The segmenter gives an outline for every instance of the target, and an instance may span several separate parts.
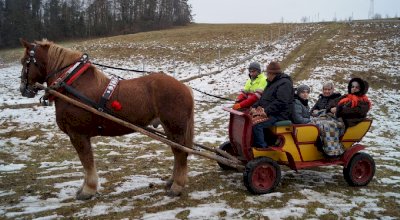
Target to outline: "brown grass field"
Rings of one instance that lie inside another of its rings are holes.
[[[210,211],[214,203],[227,208],[216,212],[211,219],[268,219],[268,213],[286,210],[281,219],[380,219],[400,219],[400,156],[390,153],[400,151],[399,145],[393,144],[398,137],[399,127],[383,130],[379,121],[371,129],[368,143],[378,168],[373,181],[365,188],[350,188],[343,178],[341,168],[334,167],[316,168],[297,173],[284,167],[282,181],[276,192],[270,195],[253,196],[248,193],[243,185],[241,173],[221,171],[215,161],[192,156],[189,160],[190,173],[188,186],[181,197],[173,198],[165,196],[164,185],[158,181],[167,179],[171,171],[172,153],[166,146],[145,136],[136,134],[115,138],[97,137],[92,140],[101,184],[100,194],[93,199],[83,202],[74,200],[73,194],[82,181],[82,169],[77,156],[66,135],[62,134],[54,123],[19,124],[12,114],[0,118],[0,164],[26,164],[25,168],[17,172],[0,171],[0,210],[0,219],[30,219],[42,217],[81,219],[140,219],[153,214],[175,210],[174,219],[190,219],[195,208],[207,206]],[[302,43],[281,58],[283,69],[293,67],[291,75],[295,83],[312,79],[323,81],[325,77],[336,82],[342,90],[349,77],[361,75],[369,81],[372,90],[371,99],[376,100],[372,116],[374,120],[398,121],[399,100],[379,101],[384,90],[398,94],[400,79],[399,68],[400,52],[400,21],[299,24],[197,24],[166,30],[72,42],[60,42],[61,45],[83,51],[98,59],[122,63],[140,59],[155,62],[171,60],[182,63],[211,63],[218,59],[218,49],[223,63],[253,51],[273,52],[277,41],[284,36],[291,40],[300,39]],[[196,119],[196,135],[212,130],[216,136],[226,136],[227,117],[216,119],[210,123]],[[5,97],[0,107],[0,113],[10,110],[31,109],[40,118],[48,111],[33,103],[13,105],[5,103],[15,98]],[[22,53],[22,48],[0,51],[0,70],[15,65]],[[151,178],[150,182],[143,181],[145,186],[116,193],[125,183],[129,183],[133,174],[137,178]],[[220,104],[212,103],[197,103],[196,115],[210,114]],[[43,207],[58,206],[41,211],[29,212],[28,198],[36,198]],[[325,198],[333,198],[330,202],[319,198],[311,198],[302,192],[306,188]],[[333,67],[329,76],[317,75],[316,67]],[[193,83],[210,80],[206,75],[193,80]],[[217,148],[220,143],[210,140],[207,144]],[[378,61],[374,68],[364,68],[367,64]],[[394,146],[381,146],[381,139]],[[52,162],[57,165],[45,166],[43,162]],[[319,91],[315,91],[314,101]],[[60,197],[69,199],[59,201]],[[236,96],[233,91],[229,96]],[[15,97],[20,96],[17,90]],[[101,213],[93,216],[93,212]],[[335,203],[344,205],[338,207]]]

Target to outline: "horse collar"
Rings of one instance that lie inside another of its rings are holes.
[[[83,54],[81,58],[76,62],[68,66],[61,69],[62,72],[62,70],[67,68],[67,70],[63,72],[60,76],[51,83],[49,87],[50,87],[60,92],[62,92],[65,85],[70,85],[80,76],[92,65],[89,61],[88,56],[87,54]],[[52,97],[49,99],[51,100],[54,98]],[[59,70],[54,73],[60,72]],[[51,74],[49,75],[53,75],[55,74]]]
[[[67,68],[69,68],[64,72],[56,79],[51,83],[50,82],[50,87],[55,88],[53,89],[58,89],[63,86],[64,83],[68,85],[70,85],[83,73],[88,69],[91,64],[88,59],[88,55],[87,54],[83,54],[81,58],[76,62],[66,67]],[[66,68],[62,68],[62,70],[64,69]],[[55,71],[58,72],[60,71]],[[52,75],[54,74],[49,74]]]

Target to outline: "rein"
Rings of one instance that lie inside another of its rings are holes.
[[[149,73],[152,71],[144,71],[133,69],[122,68],[110,66],[93,62],[91,63],[93,64],[102,67],[108,68],[111,69],[127,71],[143,73]],[[193,87],[190,87],[195,90],[197,90],[196,91],[206,95],[209,96],[223,100],[231,102],[235,102],[232,99],[219,96],[215,95],[205,92]],[[218,102],[203,101],[203,102],[214,103],[221,103],[217,101]]]
[[[126,71],[136,72],[143,73],[150,73],[151,71],[140,70],[134,69],[121,68],[117,67],[110,66],[106,65],[93,62],[92,63],[92,64],[102,67],[112,69]]]

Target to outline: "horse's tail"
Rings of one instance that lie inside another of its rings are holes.
[[[194,109],[195,105],[194,101],[194,97],[192,89],[188,86],[187,87],[190,92],[192,100],[192,106],[191,113],[188,120],[186,125],[186,129],[184,139],[184,144],[186,147],[193,148],[194,136]]]

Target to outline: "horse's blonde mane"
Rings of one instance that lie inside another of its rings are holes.
[[[44,39],[41,41],[36,41],[35,43],[41,46],[48,47],[48,59],[47,63],[49,71],[55,71],[64,67],[71,64],[76,61],[82,56],[81,52],[71,50],[63,47],[47,40],[48,39]]]
[[[45,39],[41,40],[43,41],[36,41],[35,43],[41,46],[46,46],[49,48],[48,51],[48,70],[52,71],[56,71],[69,65],[70,65],[79,60],[79,59],[83,54],[82,52],[76,51],[66,48],[63,47]],[[92,66],[95,77],[98,84],[100,84],[105,81],[106,81],[107,77],[96,68]]]

